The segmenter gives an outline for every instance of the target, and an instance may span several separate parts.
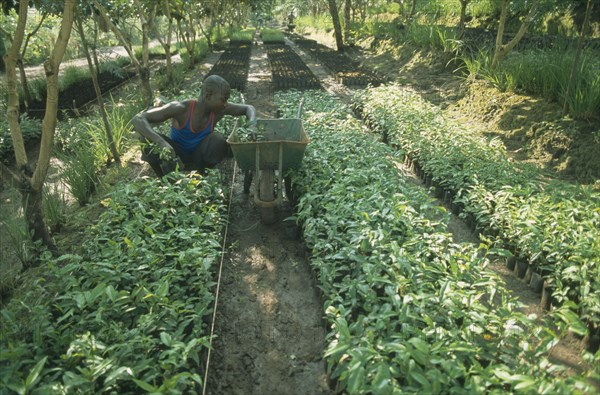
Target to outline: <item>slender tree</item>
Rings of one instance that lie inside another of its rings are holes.
[[[329,10],[332,20],[334,28],[334,34],[336,42],[337,52],[344,52],[344,44],[342,36],[342,32],[336,0],[328,0]]]
[[[148,106],[152,105],[153,95],[150,80],[149,57],[149,34],[156,10],[156,3],[153,2],[147,7],[138,0],[134,0],[133,3],[119,3],[120,7],[112,12],[126,11],[135,14],[139,19],[141,23],[142,43],[142,59],[140,63],[133,49],[133,45],[124,30],[112,21],[118,15],[113,15],[99,0],[93,0],[93,4],[102,17],[108,27],[115,35],[128,54],[139,75],[141,85],[141,89],[145,104]]]
[[[30,169],[19,122],[19,97],[18,99],[16,68],[20,50],[23,42],[27,16],[28,0],[19,0],[19,15],[16,30],[6,57],[8,94],[7,117],[12,139],[16,162],[16,170],[11,169],[0,162],[0,174],[3,179],[18,189],[21,195],[27,225],[33,240],[41,241],[52,250],[57,250],[45,222],[42,207],[42,196],[43,188],[49,167],[57,119],[58,99],[58,77],[60,65],[63,59],[72,29],[75,7],[75,0],[65,0],[62,13],[62,20],[59,32],[50,55],[44,63],[47,90],[46,109],[44,118],[42,122],[42,129],[39,156],[34,169]]]
[[[501,10],[498,28],[496,38],[495,50],[491,66],[495,68],[499,65],[504,58],[520,41],[524,36],[537,13],[540,3],[539,1],[534,1],[529,7],[525,16],[521,22],[519,29],[513,38],[508,43],[504,43],[504,34],[509,12],[509,6],[510,0],[501,0]]]
[[[471,0],[460,0],[460,5],[461,7],[460,12],[460,16],[458,28],[460,32],[463,32],[465,28],[467,15],[466,12],[467,7]]]
[[[118,164],[120,164],[120,157],[116,147],[116,144],[114,140],[104,103],[103,95],[98,80],[98,68],[94,65],[87,42],[82,21],[79,12],[77,12],[75,18],[75,23],[79,34],[90,72],[94,89],[100,110],[100,114],[102,119],[109,148],[114,161]]]
[[[344,18],[345,22],[344,27],[344,39],[347,44],[349,42],[350,34],[351,9],[352,7],[351,0],[345,0],[344,3]]]
[[[180,39],[182,40],[189,56],[189,60],[188,67],[192,70],[195,66],[195,54],[197,34],[196,26],[198,26],[204,34],[207,40],[208,45],[211,50],[213,46],[211,34],[211,31],[205,32],[202,28],[201,24],[196,24],[194,15],[200,12],[199,10],[195,10],[192,4],[187,2],[177,1],[173,11],[176,15],[175,17]]]
[[[158,40],[165,51],[166,61],[166,75],[167,83],[170,84],[173,80],[173,72],[171,54],[171,46],[173,31],[173,17],[171,11],[171,5],[169,0],[164,0],[160,3],[162,15],[166,18],[167,22],[167,28],[164,37],[160,28],[159,23],[154,23],[154,32]]]
[[[29,88],[28,80],[25,68],[24,58],[31,38],[36,35],[43,23],[49,13],[48,11],[43,11],[38,23],[32,31],[28,32],[25,38],[24,42],[21,47],[17,61],[17,66],[19,71],[21,86],[23,93],[23,100],[26,113],[29,109],[30,104],[32,101],[31,94]],[[0,27],[0,29],[5,36],[8,37],[9,41],[13,41],[10,33],[5,31]]]

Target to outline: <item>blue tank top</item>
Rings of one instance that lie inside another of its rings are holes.
[[[192,115],[196,102],[194,99],[191,103],[185,124],[182,128],[171,127],[171,131],[170,138],[180,146],[182,150],[188,153],[192,153],[198,146],[214,129],[214,112],[210,113],[207,124],[204,129],[195,132],[192,127]]]

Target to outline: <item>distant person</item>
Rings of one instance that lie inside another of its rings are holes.
[[[290,12],[290,13],[287,18],[288,20],[288,29],[291,33],[295,27],[294,20],[295,22],[295,16],[293,12]]]
[[[135,131],[139,133],[143,142],[142,153],[142,159],[148,163],[159,177],[174,170],[178,162],[181,170],[192,170],[203,171],[207,168],[212,168],[221,162],[227,154],[229,148],[225,137],[218,133],[214,133],[214,126],[226,115],[247,117],[252,131],[256,123],[256,111],[252,105],[228,103],[231,89],[229,83],[221,77],[216,75],[210,75],[203,82],[199,98],[180,101],[173,101],[139,113],[133,117],[132,122]],[[170,137],[158,133],[153,129],[153,125],[165,122],[171,119],[171,126]]]

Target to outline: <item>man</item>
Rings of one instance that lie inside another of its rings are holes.
[[[155,144],[145,144],[142,153],[142,159],[149,163],[159,177],[175,169],[174,163],[178,162],[182,170],[195,170],[202,171],[206,168],[214,167],[223,160],[229,149],[226,140],[220,133],[214,133],[214,127],[225,115],[244,116],[248,119],[251,131],[256,125],[256,111],[253,105],[228,103],[231,89],[229,83],[221,77],[216,75],[210,75],[203,82],[200,96],[197,100],[189,99],[182,101],[175,101],[138,113],[132,120],[133,127],[140,135],[143,142],[147,140]],[[156,133],[151,125],[171,120],[171,132],[169,137]]]

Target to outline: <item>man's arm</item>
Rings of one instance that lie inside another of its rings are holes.
[[[180,102],[171,102],[159,107],[150,109],[139,113],[134,116],[131,121],[134,129],[137,132],[144,138],[153,142],[160,148],[172,148],[158,133],[154,131],[152,125],[164,122],[170,119],[175,118],[183,111],[185,111],[185,106]]]
[[[224,115],[240,116],[245,115],[248,121],[251,122],[256,119],[256,111],[254,106],[246,104],[240,104],[228,103],[223,112]]]

